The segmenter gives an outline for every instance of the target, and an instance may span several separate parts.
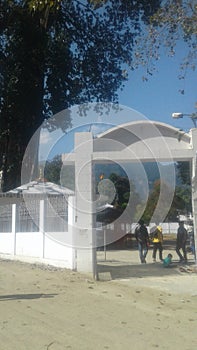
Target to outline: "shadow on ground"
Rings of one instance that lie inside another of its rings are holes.
[[[182,265],[174,264],[173,267],[169,268],[164,268],[162,264],[158,263],[151,264],[133,265],[121,264],[121,262],[107,262],[106,260],[105,264],[99,263],[97,264],[97,268],[98,276],[99,280],[116,279],[134,278],[157,277],[162,277],[172,275],[178,275],[180,274],[179,267]]]
[[[0,301],[13,300],[23,300],[27,299],[27,300],[31,299],[48,298],[52,298],[58,294],[48,294],[40,293],[38,294],[18,294],[4,295],[0,295]]]

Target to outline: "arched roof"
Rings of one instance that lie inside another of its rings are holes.
[[[126,146],[130,145],[143,139],[144,140],[150,138],[159,137],[172,138],[185,143],[189,145],[191,141],[191,137],[190,134],[184,132],[177,128],[171,126],[167,124],[159,122],[147,120],[142,120],[140,121],[135,121],[119,125],[112,128],[104,132],[97,135],[97,139],[112,139],[124,144]]]
[[[180,130],[167,124],[159,122],[147,120],[142,120],[138,121],[134,121],[113,127],[98,135],[94,140],[93,152],[94,150],[94,159],[102,160],[102,158],[109,159],[113,161],[134,161],[137,159],[143,161],[163,161],[182,161],[192,159],[193,155],[192,134]]]
[[[188,133],[167,124],[155,121],[147,120],[138,120],[115,126],[99,134],[93,138],[93,148],[91,149],[91,140],[92,136],[88,138],[88,133],[77,133],[78,137],[77,150],[80,143],[85,148],[79,152],[79,158],[85,151],[89,152],[91,150],[92,156],[92,160],[96,162],[121,161],[119,162],[129,161],[129,162],[138,160],[150,162],[153,161],[167,162],[172,161],[191,161],[195,154],[197,145],[196,142],[197,137],[195,136],[197,129],[193,129]],[[76,155],[74,151],[72,154],[64,154],[62,159],[65,164],[72,164],[76,159]],[[79,134],[84,134],[83,136]]]

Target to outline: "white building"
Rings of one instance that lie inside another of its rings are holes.
[[[11,206],[12,223],[8,230],[0,233],[0,252],[4,257],[6,253],[11,258],[17,258],[32,259],[50,263],[84,272],[92,273],[95,278],[97,277],[96,248],[96,214],[97,202],[95,193],[94,170],[95,163],[114,162],[121,164],[125,162],[166,162],[187,161],[191,163],[192,195],[195,242],[197,248],[197,182],[196,173],[197,129],[191,129],[190,133],[185,133],[167,124],[145,120],[120,125],[112,128],[94,138],[91,132],[83,132],[75,133],[75,145],[74,152],[62,156],[63,164],[75,164],[75,195],[70,190],[61,188],[53,184],[35,182],[22,186],[15,190],[0,196],[1,208],[8,213],[7,208]],[[17,228],[19,208],[22,204],[21,196],[34,219],[34,231],[27,232]],[[159,200],[153,216],[153,223],[162,212],[164,217],[172,198],[168,198],[163,201],[165,189],[161,186]],[[54,198],[61,198],[66,200],[68,211],[68,226],[67,231],[64,225],[65,221],[54,207]],[[172,185],[175,180],[172,174]],[[120,225],[123,217],[119,218]],[[165,175],[161,170],[161,177]],[[173,193],[168,197],[173,197]]]

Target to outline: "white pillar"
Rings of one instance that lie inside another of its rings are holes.
[[[12,204],[12,233],[14,236],[14,255],[16,255],[16,227],[17,213],[17,209],[16,204]]]
[[[69,196],[68,199],[68,235],[67,242],[69,246],[70,244],[72,251],[72,270],[76,270],[77,269],[76,258],[76,252],[77,254],[74,244],[74,233],[75,215],[75,197],[73,196]]]
[[[39,226],[39,232],[42,233],[43,237],[43,256],[42,256],[44,259],[45,255],[45,201],[46,200],[42,199],[40,201],[40,209]]]
[[[192,145],[194,152],[194,154],[192,162],[192,198],[193,216],[194,233],[195,251],[195,261],[197,264],[197,128],[191,130],[192,138]]]
[[[75,189],[76,203],[75,224],[74,241],[77,251],[77,271],[94,273],[93,274],[96,278],[96,258],[95,237],[96,227],[95,229],[94,200],[93,202],[94,195],[93,172],[92,155],[93,157],[93,140],[92,133],[88,132],[75,133]]]

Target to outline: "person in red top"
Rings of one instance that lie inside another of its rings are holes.
[[[176,252],[180,259],[180,263],[182,261],[187,261],[186,244],[186,243],[188,236],[186,228],[184,226],[184,222],[180,220],[179,225],[177,232],[176,248]],[[183,256],[180,251],[181,249],[183,253]]]

